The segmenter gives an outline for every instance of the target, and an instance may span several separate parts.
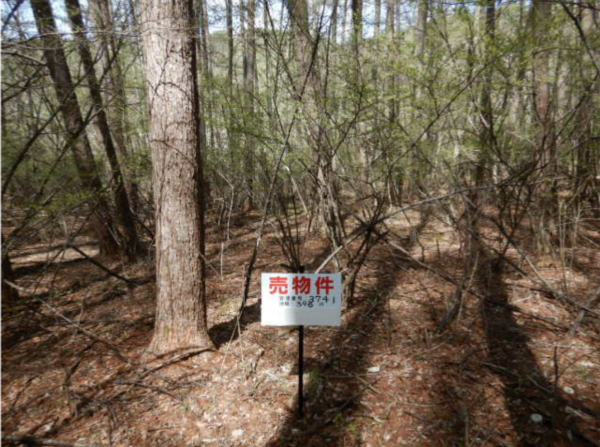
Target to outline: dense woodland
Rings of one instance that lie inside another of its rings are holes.
[[[544,0],[448,2],[436,0],[2,0],[2,432],[5,445],[122,446],[600,446],[600,3],[596,0]],[[342,272],[344,293],[342,327],[307,328],[306,415],[296,415],[295,330],[260,326],[260,272]]]

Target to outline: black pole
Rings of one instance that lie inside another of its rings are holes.
[[[303,360],[304,336],[304,326],[300,324],[299,329],[299,334],[298,367],[298,372],[299,376],[298,381],[298,416],[303,419],[304,416],[304,407],[303,384],[304,364]]]
[[[298,339],[299,343],[298,356],[298,414],[299,418],[304,418],[304,405],[303,386],[304,364],[303,358],[304,350],[304,326],[300,324],[299,329],[299,335]],[[299,266],[299,273],[304,273],[306,267],[302,266]]]

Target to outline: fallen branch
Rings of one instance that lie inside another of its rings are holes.
[[[11,442],[22,444],[28,446],[45,446],[68,447],[106,447],[102,444],[90,444],[77,442],[65,441],[50,439],[40,438],[29,435],[2,435],[2,441]]]
[[[110,275],[119,279],[131,285],[138,285],[138,283],[122,276],[103,265],[89,256],[84,252],[77,247],[67,242],[67,247],[72,249],[81,255],[86,259],[96,266],[104,271]]]

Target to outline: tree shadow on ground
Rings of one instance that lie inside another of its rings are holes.
[[[307,371],[309,378],[305,383],[305,417],[301,418],[297,412],[297,395],[284,423],[267,443],[265,447],[310,447],[351,445],[350,437],[356,445],[362,445],[361,434],[356,428],[353,419],[357,411],[361,409],[361,400],[364,394],[374,390],[379,376],[369,374],[368,368],[372,366],[370,358],[375,349],[381,347],[381,340],[376,340],[385,331],[384,324],[389,296],[402,278],[401,266],[397,258],[380,243],[370,252],[368,265],[375,275],[361,272],[357,294],[348,300],[344,324],[340,328],[324,330],[318,336],[315,329],[307,332],[306,357],[323,357],[311,371]],[[414,243],[416,238],[412,237],[409,243]]]
[[[241,333],[247,326],[260,320],[260,300],[255,303],[250,305],[246,305],[239,321],[239,329],[238,326],[238,317],[237,315],[229,320],[213,326],[209,329],[209,335],[214,344],[217,349],[230,342],[232,342],[238,339]]]
[[[482,253],[483,265],[477,271],[478,281],[484,294],[484,298],[481,309],[485,327],[485,332],[489,353],[489,362],[488,367],[502,381],[502,391],[519,446],[599,446],[577,428],[575,417],[564,412],[567,406],[582,409],[589,413],[594,413],[573,399],[566,399],[560,395],[560,390],[544,374],[540,368],[533,353],[529,347],[527,335],[517,323],[508,302],[508,297],[503,278],[503,258],[494,258]],[[540,415],[543,419],[537,422],[533,419],[538,420]]]
[[[382,316],[385,311],[385,296],[396,285],[396,276],[392,274],[397,268],[391,263],[383,259],[380,264],[382,271],[373,285],[360,293],[361,299],[355,299],[348,303],[345,325],[333,331],[332,338],[315,342],[316,331],[308,330],[306,339],[307,343],[306,356],[318,356],[309,345],[316,345],[316,351],[320,348],[325,351],[325,358],[308,373],[310,378],[305,384],[306,415],[304,420],[297,415],[297,396],[285,422],[276,435],[267,443],[268,447],[288,447],[299,446],[306,447],[328,445],[328,446],[341,445],[341,436],[348,427],[350,416],[359,405],[360,398],[369,388],[359,378],[367,372],[369,351],[376,322],[382,320]]]

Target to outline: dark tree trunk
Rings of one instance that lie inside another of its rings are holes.
[[[226,15],[227,31],[228,63],[228,70],[227,74],[228,84],[231,94],[233,82],[234,56],[234,49],[233,26],[233,21],[232,0],[226,0]]]
[[[205,203],[200,131],[196,47],[194,40],[193,0],[143,0],[142,4],[143,42],[150,113],[150,138],[153,167],[153,187],[156,215],[156,272],[157,304],[155,330],[149,351],[157,355],[169,352],[209,348],[213,346],[207,331],[204,250],[205,243],[204,214]]]
[[[248,208],[252,209],[254,205],[254,170],[256,143],[253,133],[257,131],[253,128],[256,126],[254,103],[256,70],[256,50],[255,27],[255,17],[256,7],[255,0],[247,0],[245,5],[246,13],[246,28],[244,34],[244,102],[246,130],[244,154],[246,184],[248,195]]]
[[[351,6],[352,12],[352,19],[353,31],[355,39],[360,40],[363,36],[362,37],[363,31],[363,0],[352,0]]]
[[[75,86],[72,80],[58,29],[57,29],[49,0],[32,0],[31,5],[44,50],[43,51],[58,99],[61,103],[60,109],[66,131],[68,135],[68,143],[71,147],[81,184],[85,190],[89,191],[93,194],[92,207],[92,225],[97,238],[100,249],[100,254],[110,256],[118,254],[120,250],[117,242],[114,236],[115,230],[100,180],[98,176],[90,144],[85,132],[85,124],[82,117],[75,91]]]
[[[127,99],[125,87],[125,80],[118,54],[120,45],[116,39],[114,21],[109,0],[90,0],[90,17],[95,26],[101,54],[104,61],[104,65],[108,71],[108,81],[105,86],[107,93],[107,106],[108,119],[112,136],[121,162],[124,183],[128,196],[130,207],[134,215],[139,212],[139,189],[132,164],[130,143],[127,138],[128,127],[127,106]]]
[[[482,6],[483,10],[483,32],[484,46],[483,62],[486,66],[483,73],[482,86],[480,101],[480,141],[482,146],[479,152],[479,158],[476,170],[475,179],[477,186],[483,185],[488,177],[487,172],[491,168],[490,163],[491,157],[494,152],[494,144],[495,140],[494,129],[494,117],[492,105],[492,80],[493,69],[491,65],[493,58],[493,48],[495,33],[495,0],[486,0]]]
[[[212,79],[212,70],[210,50],[210,40],[208,18],[205,0],[197,0],[198,14],[200,30],[201,52],[200,51],[202,71],[204,72],[208,79]]]
[[[239,135],[235,128],[233,108],[231,105],[235,102],[234,93],[234,84],[235,70],[234,59],[235,53],[234,40],[233,11],[232,0],[226,0],[226,11],[228,60],[227,73],[227,79],[228,97],[230,104],[226,111],[227,127],[227,134],[229,150],[232,164],[234,163],[234,160],[238,153],[239,141]]]
[[[389,177],[387,180],[387,186],[391,203],[398,206],[402,203],[404,180],[401,167],[391,166],[389,172]],[[387,77],[388,85],[388,94],[390,98],[388,102],[388,122],[393,126],[397,118],[398,103],[396,95],[397,76],[393,73],[394,69],[393,65],[394,59],[390,58],[388,69],[389,73]],[[389,50],[389,54],[393,54],[393,50],[396,45],[395,39],[396,35],[395,28],[395,6],[396,0],[387,0],[386,17],[386,40],[385,44]],[[392,161],[394,158],[393,154],[389,154],[387,149],[385,155],[387,161]]]
[[[307,0],[295,0],[288,3],[288,9],[291,19],[294,37],[297,72],[294,89],[298,100],[302,102],[307,112],[316,115],[312,121],[319,124],[310,126],[306,140],[313,139],[310,143],[313,147],[313,157],[317,170],[316,181],[320,204],[320,213],[333,246],[337,248],[342,242],[343,224],[339,210],[337,191],[332,179],[333,155],[324,140],[325,130],[320,122],[322,117],[326,115],[323,98],[324,92],[317,74],[316,62],[311,59],[315,54],[309,26]],[[306,79],[307,87],[303,97],[302,86]]]
[[[123,247],[127,259],[132,262],[136,260],[138,249],[138,240],[134,219],[124,184],[123,177],[116,150],[110,131],[107,114],[104,108],[100,85],[95,73],[94,62],[87,37],[87,31],[84,25],[79,0],[66,0],[68,14],[78,46],[79,53],[83,66],[91,98],[96,114],[96,122],[112,172],[114,185],[114,193],[117,217],[123,233]]]
[[[417,15],[416,34],[416,50],[417,56],[422,64],[425,53],[425,47],[427,36],[427,24],[429,9],[429,0],[419,0],[418,7]]]
[[[556,193],[556,175],[557,171],[556,148],[556,136],[554,122],[554,104],[552,86],[550,61],[551,53],[545,47],[547,43],[547,31],[552,19],[552,3],[545,0],[533,0],[531,7],[531,25],[535,50],[533,54],[534,129],[534,139],[536,146],[534,157],[536,161],[537,174],[546,181],[538,187],[538,202],[539,206],[537,236],[537,249],[544,252],[549,250],[553,240],[556,223],[558,201]]]
[[[19,296],[18,291],[6,283],[6,281],[14,282],[14,274],[11,263],[10,259],[9,254],[4,251],[4,246],[2,252],[1,271],[2,275],[1,282],[1,288],[2,300],[5,304],[14,302]]]
[[[331,39],[334,44],[338,43],[337,42],[338,26],[339,15],[338,13],[339,5],[339,0],[333,0],[332,3],[331,26]]]
[[[600,217],[600,187],[598,167],[600,166],[600,143],[594,137],[594,125],[598,126],[599,119],[597,103],[592,99],[600,93],[599,74],[592,69],[593,63],[592,58],[599,60],[600,50],[591,46],[590,39],[594,34],[596,20],[593,2],[587,3],[582,0],[579,7],[580,11],[582,32],[587,42],[581,42],[582,37],[578,36],[580,48],[584,55],[581,59],[580,66],[580,73],[583,84],[582,99],[575,119],[576,127],[575,131],[577,152],[576,177],[574,184],[574,194],[577,198],[580,209],[587,202],[595,216]],[[576,229],[572,229],[573,246],[576,242]]]

